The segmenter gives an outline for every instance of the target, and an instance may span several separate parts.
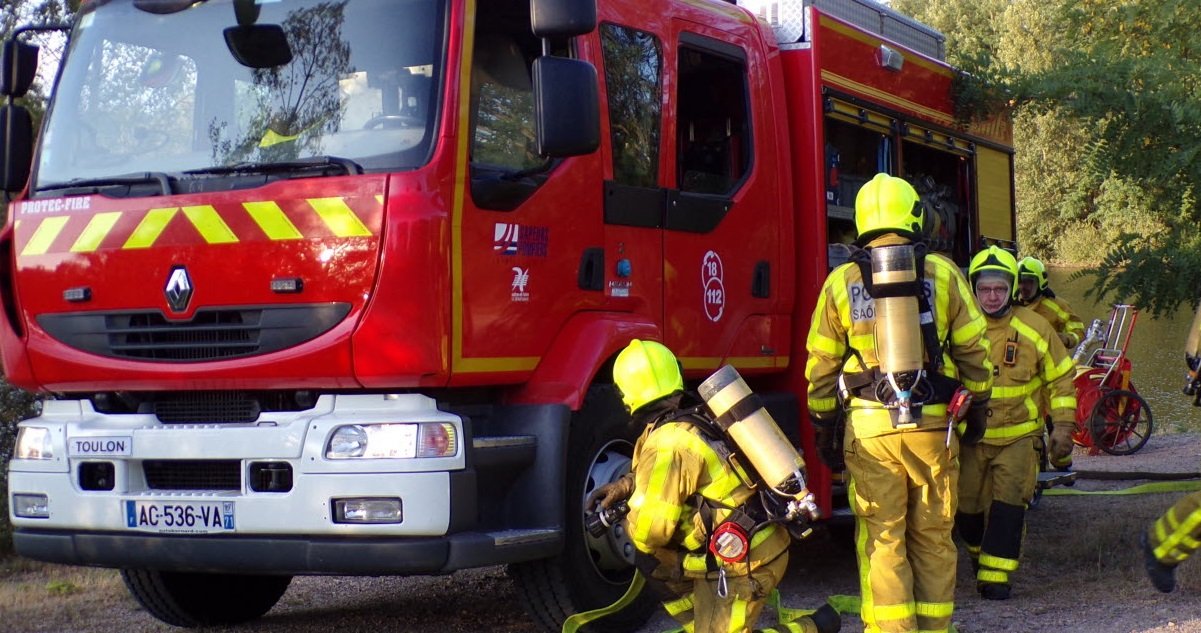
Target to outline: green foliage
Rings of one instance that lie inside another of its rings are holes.
[[[1201,280],[1199,256],[1201,212],[1196,205],[1196,183],[1201,182],[1201,32],[1195,28],[1196,5],[1193,0],[1117,3],[1106,0],[993,0],[968,4],[955,0],[894,0],[892,5],[947,33],[949,58],[966,72],[956,94],[965,113],[977,112],[998,93],[1006,95],[1015,109],[1016,183],[1019,217],[1019,239],[1023,250],[1047,259],[1093,266],[1080,274],[1093,278],[1095,295],[1136,303],[1158,316],[1196,299]]]
[[[33,415],[36,409],[37,399],[34,395],[12,386],[0,377],[0,556],[11,552],[11,527],[8,522],[8,508],[7,467],[13,453],[17,424],[20,420]],[[0,10],[0,38],[6,39],[19,26],[30,24],[54,24],[68,22],[80,5],[79,0],[5,0]],[[47,89],[36,81],[30,94],[19,101],[31,110],[36,118],[40,118]],[[40,59],[42,64],[57,63],[57,54],[44,48]],[[0,198],[0,220],[6,219],[6,201]]]
[[[66,595],[79,591],[79,586],[72,582],[54,579],[48,582],[45,588],[48,593],[59,595]]]
[[[12,456],[15,442],[17,422],[33,415],[36,411],[37,399],[33,394],[12,386],[0,377],[0,557],[11,551],[11,527],[8,521],[8,463]]]

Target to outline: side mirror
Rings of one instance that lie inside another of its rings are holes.
[[[569,37],[586,34],[595,29],[597,24],[597,15],[596,0],[530,0],[532,33],[538,38]]]
[[[541,155],[549,157],[563,157],[587,154],[596,150],[599,145],[600,128],[598,79],[596,69],[588,62],[544,55],[533,62],[532,71],[535,108],[537,149]]]
[[[30,175],[33,152],[33,127],[31,113],[22,106],[10,104],[0,107],[0,190],[11,193],[17,193],[24,189]]]
[[[38,61],[39,47],[30,44],[20,43],[15,37],[4,41],[3,50],[0,54],[0,94],[13,98],[22,97],[27,93],[35,77]]]
[[[285,65],[291,61],[293,57],[286,35],[282,27],[276,24],[254,24],[225,28],[224,33],[225,42],[231,54],[237,62],[246,67],[257,69],[275,68]]]

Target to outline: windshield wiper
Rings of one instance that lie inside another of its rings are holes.
[[[157,183],[160,189],[160,195],[168,195],[172,192],[169,176],[163,172],[137,172],[113,176],[81,179],[77,179],[38,186],[35,191],[66,190],[63,195],[80,195],[100,193],[109,188],[116,186],[124,186]]]
[[[245,162],[222,166],[215,166],[186,170],[181,173],[188,175],[260,174],[264,174],[332,167],[340,168],[348,175],[356,175],[364,173],[362,166],[350,159],[342,157],[324,155],[289,161],[259,163]]]

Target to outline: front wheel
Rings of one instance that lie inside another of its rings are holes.
[[[170,625],[190,628],[243,623],[260,617],[273,607],[290,584],[291,576],[276,576],[175,572],[140,569],[121,569],[121,576],[130,593],[152,616]]]
[[[561,554],[550,559],[511,565],[508,570],[516,580],[526,607],[542,630],[552,633],[560,631],[564,620],[571,615],[608,606],[621,599],[633,580],[634,547],[621,523],[598,538],[590,536],[584,528],[585,504],[589,494],[599,486],[612,481],[629,471],[635,440],[640,430],[632,427],[612,386],[598,386],[590,390],[580,411],[572,416],[567,461],[565,545]],[[583,630],[615,633],[638,630],[657,606],[651,591],[644,590],[632,603],[620,611],[606,616]]]
[[[1129,455],[1141,449],[1149,439],[1153,429],[1153,421],[1150,408],[1144,399],[1135,392],[1126,390],[1114,390],[1106,393],[1097,401],[1091,417],[1090,428],[1093,438],[1093,445],[1112,455]]]

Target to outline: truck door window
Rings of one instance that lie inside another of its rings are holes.
[[[532,36],[528,0],[491,0],[478,4],[471,62],[469,120],[471,196],[476,207],[499,211],[515,210],[539,188],[556,162],[539,156],[536,146],[533,89],[531,74],[532,61],[541,53],[541,41]],[[553,54],[566,55],[568,41],[553,41]]]
[[[622,185],[651,188],[658,186],[659,148],[661,112],[662,63],[659,40],[652,34],[613,24],[603,24],[600,30],[604,60],[612,154],[614,181]]]
[[[709,194],[731,194],[750,169],[750,131],[745,56],[741,50],[728,44],[713,42],[722,51],[702,49],[689,44],[680,48],[677,108],[677,178],[680,191]],[[689,39],[701,41],[705,38],[694,37]]]
[[[473,104],[472,133],[472,163],[481,166],[492,166],[513,171],[526,170],[543,163],[534,146],[534,109],[530,65],[532,60],[514,34],[478,31],[473,56],[471,84]]]

